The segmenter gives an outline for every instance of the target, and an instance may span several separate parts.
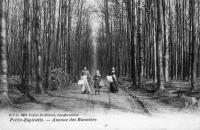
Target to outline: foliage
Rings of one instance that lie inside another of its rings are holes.
[[[66,74],[68,73],[64,72],[62,68],[58,68],[56,69],[55,69],[50,72],[49,79],[48,78],[49,82],[49,89],[52,90],[57,90],[61,88],[66,88],[70,85],[71,81],[69,75],[70,74]],[[43,79],[43,84],[45,84],[45,80],[47,79]]]

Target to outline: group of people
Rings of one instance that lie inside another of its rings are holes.
[[[78,81],[83,81],[79,84],[82,86],[82,90],[81,93],[83,94],[87,94],[91,93],[91,88],[90,90],[91,82],[91,77],[90,73],[87,69],[85,66],[83,70],[82,69],[81,80]],[[96,70],[96,72],[93,78],[94,82],[95,95],[98,95],[96,94],[100,95],[100,90],[104,85],[104,83],[100,74],[100,71],[98,70]],[[110,82],[110,86],[109,91],[113,93],[118,92],[117,81],[116,73],[115,72],[115,68],[113,67],[111,72],[112,82]]]

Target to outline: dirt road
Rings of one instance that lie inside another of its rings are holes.
[[[63,90],[55,91],[51,91],[47,94],[42,95],[32,94],[40,103],[35,103],[29,101],[20,103],[17,105],[23,106],[24,109],[29,113],[33,111],[35,113],[47,113],[54,114],[62,112],[67,113],[72,113],[79,114],[79,117],[84,118],[94,118],[98,120],[95,122],[80,122],[70,123],[62,122],[58,124],[50,122],[45,125],[40,123],[40,127],[45,129],[49,127],[54,130],[60,129],[60,127],[67,129],[69,128],[78,129],[82,128],[91,129],[110,129],[125,129],[129,130],[146,129],[164,129],[162,128],[171,129],[180,129],[180,128],[185,130],[190,129],[195,129],[200,128],[199,123],[200,119],[199,117],[199,113],[172,113],[169,107],[160,103],[150,100],[146,94],[134,91],[130,92],[120,88],[118,93],[108,93],[109,87],[108,83],[104,83],[107,84],[102,89],[101,95],[95,95],[93,87],[91,87],[92,93],[88,94],[81,94],[81,87],[75,83],[68,88]],[[5,129],[12,128],[26,128],[28,124],[24,124],[24,126],[9,125],[4,127]],[[34,126],[30,124],[30,128],[37,129],[38,125]],[[165,112],[166,110],[170,110],[170,112]],[[154,113],[155,111],[160,113],[156,114]],[[4,117],[7,118],[6,114]]]
[[[79,86],[75,83],[72,85],[67,89],[48,92],[51,94],[47,95],[48,94],[40,95],[34,94],[33,96],[38,100],[44,103],[45,104],[30,103],[32,102],[23,103],[23,106],[29,110],[32,109],[40,110],[43,109],[50,111],[51,110],[62,110],[72,112],[91,113],[95,112],[96,113],[106,113],[104,114],[110,113],[129,112],[140,113],[144,113],[144,109],[142,108],[141,104],[138,103],[137,100],[132,97],[126,92],[120,88],[118,93],[109,93],[109,84],[106,82],[104,87],[101,90],[101,91],[100,95],[95,95],[93,86],[91,86],[91,93],[89,94],[81,94],[81,87]]]

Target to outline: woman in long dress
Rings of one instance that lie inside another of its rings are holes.
[[[83,80],[82,89],[81,93],[84,94],[89,94],[91,92],[87,78],[87,75],[83,75],[82,77],[81,75],[81,80]]]
[[[113,66],[112,71],[111,73],[113,82],[110,82],[110,92],[114,93],[117,92],[118,92],[117,82],[116,84],[117,80],[115,72],[115,68]]]
[[[89,82],[88,82],[90,79],[90,74],[86,67],[84,67],[84,71],[83,69],[81,79],[84,81],[82,85],[82,93],[85,94],[89,94],[91,92]]]

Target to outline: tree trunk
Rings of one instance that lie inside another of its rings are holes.
[[[1,109],[3,107],[8,107],[10,103],[10,101],[8,95],[8,83],[7,74],[8,70],[7,61],[7,54],[6,47],[7,49],[6,36],[6,23],[5,19],[6,5],[5,0],[1,0],[0,5],[0,22],[1,20],[0,29],[1,34],[0,45],[0,63],[1,61],[0,66],[0,105]]]
[[[34,34],[36,47],[37,57],[36,75],[36,80],[37,78],[36,85],[36,92],[39,93],[43,93],[42,78],[42,64],[41,49],[40,37],[39,30],[39,10],[38,12],[39,8],[39,4],[37,0],[32,2],[34,2],[34,14],[35,12],[34,17]]]
[[[197,28],[195,20],[196,19],[195,14],[195,0],[191,0],[190,3],[190,9],[191,13],[190,11],[191,15],[190,13],[191,21],[191,31],[190,29],[191,33],[192,37],[191,36],[192,40],[191,38],[191,45],[190,43],[191,47],[191,90],[193,91],[197,90],[196,80],[197,66],[197,47],[196,32],[196,28]]]
[[[109,18],[108,4],[108,0],[104,0],[105,15],[105,19],[106,33],[106,39],[108,47],[109,57],[108,58],[110,62],[109,64],[110,64],[109,68],[111,69],[113,65],[113,61],[111,60],[113,60],[112,55],[112,46],[111,35],[110,31]]]
[[[135,41],[134,43],[135,39],[134,41],[135,36],[134,31],[135,28],[134,27],[135,22],[133,21],[135,20],[134,17],[135,13],[133,7],[134,7],[133,4],[135,3],[134,0],[132,0],[132,3],[131,0],[127,0],[126,3],[126,8],[128,16],[128,23],[130,30],[130,34],[131,38],[130,36],[131,51],[131,77],[133,82],[133,86],[136,86],[137,82],[136,84],[136,67],[135,52]]]
[[[168,35],[168,24],[167,19],[168,21],[166,13],[166,5],[165,0],[162,0],[163,14],[164,31],[164,62],[165,60],[164,64],[165,62],[164,69],[164,77],[166,82],[170,81],[169,80],[169,69],[168,71],[169,65],[169,50]]]
[[[29,39],[28,41],[29,35],[29,0],[24,0],[24,13],[23,28],[23,57],[22,70],[23,68],[22,73],[22,80],[21,84],[22,90],[25,96],[27,96],[29,92],[28,88],[29,82],[28,84],[29,80],[28,82],[29,76],[29,68],[28,70],[29,62],[29,50],[28,45]]]
[[[71,52],[70,48],[71,40],[71,0],[68,0],[69,3],[68,4],[69,8],[68,6],[68,41],[67,39],[68,43],[68,73],[71,74],[70,72],[71,70],[71,57],[70,52]]]
[[[157,84],[158,90],[161,91],[165,89],[163,83],[164,78],[163,76],[162,57],[162,39],[163,41],[162,36],[162,22],[161,13],[162,9],[161,7],[160,0],[156,0],[157,4],[157,30],[156,45],[157,65],[157,81],[158,79]]]
[[[52,14],[52,1],[50,0],[49,1],[48,0],[46,4],[48,5],[47,11],[48,9],[47,17],[48,15],[49,20],[47,24],[48,30],[47,28],[48,35],[47,40],[48,38],[47,42],[48,40],[47,53],[47,62],[46,67],[47,65],[46,70],[46,84],[45,89],[47,90],[49,86],[49,73],[50,69],[49,71],[50,61],[50,56],[51,42],[52,42],[51,39],[52,33],[51,35],[52,30],[51,32],[52,28],[51,24],[52,26],[51,20],[52,22],[51,18],[52,18],[51,12]]]
[[[141,4],[139,0],[138,3],[138,12],[137,16],[138,14],[138,20],[137,18],[138,22],[138,25],[137,23],[138,28],[138,32],[137,36],[139,52],[139,62],[138,66],[139,64],[138,69],[138,85],[140,88],[142,84],[141,81],[142,83],[143,73],[143,49],[144,49],[142,45],[142,35],[141,37],[142,29],[142,18],[141,13],[142,15],[141,10]]]

